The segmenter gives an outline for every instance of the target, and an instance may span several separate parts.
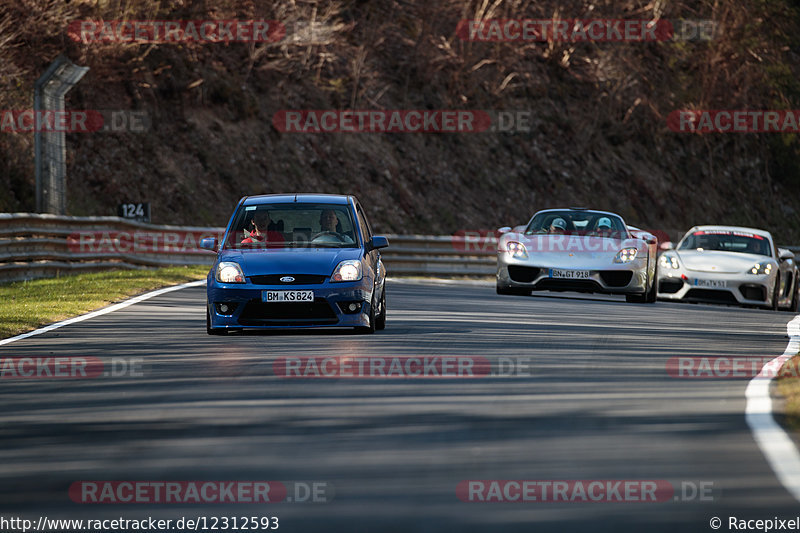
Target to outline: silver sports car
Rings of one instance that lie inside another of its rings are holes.
[[[499,230],[502,234],[498,241],[497,294],[529,294],[535,290],[591,292],[611,294],[624,294],[628,302],[649,303],[655,302],[657,240],[652,234],[626,225],[621,217],[613,213],[576,208],[544,210],[536,213],[527,225],[515,228],[505,227]]]
[[[660,256],[658,272],[658,298],[666,300],[683,300],[759,306],[776,310],[780,308],[792,311],[797,309],[798,285],[798,271],[793,252],[776,247],[769,232],[741,226],[695,226],[687,232],[676,247],[670,248]]]

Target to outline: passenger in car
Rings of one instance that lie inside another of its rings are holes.
[[[249,237],[242,240],[241,244],[248,244],[268,242],[286,242],[281,232],[269,230],[271,221],[268,211],[262,210],[256,212],[253,218],[253,222],[254,228]]]
[[[559,217],[553,220],[549,228],[549,233],[554,234],[562,234],[566,233],[567,227],[566,221]]]

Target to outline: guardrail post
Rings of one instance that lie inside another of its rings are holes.
[[[34,84],[34,121],[36,198],[36,211],[62,215],[66,215],[66,131],[41,131],[42,111],[65,112],[65,95],[88,71],[90,67],[79,67],[61,54]]]

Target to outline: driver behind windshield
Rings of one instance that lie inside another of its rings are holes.
[[[338,231],[339,221],[334,209],[326,209],[321,212],[319,221],[321,229],[319,234],[331,233],[329,234],[334,234],[342,240],[342,242],[350,243],[354,242],[351,237]]]
[[[321,232],[330,232],[337,233],[338,218],[336,215],[334,210],[330,209],[326,209],[321,212],[320,216],[320,220]]]
[[[596,235],[603,237],[612,237],[612,226],[611,219],[607,217],[600,217],[597,222]]]

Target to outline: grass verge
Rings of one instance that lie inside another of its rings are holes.
[[[78,274],[53,278],[0,284],[0,338],[5,338],[26,332],[42,326],[88,312],[135,295],[162,287],[206,278],[209,266],[178,267],[141,270],[120,270]]]

